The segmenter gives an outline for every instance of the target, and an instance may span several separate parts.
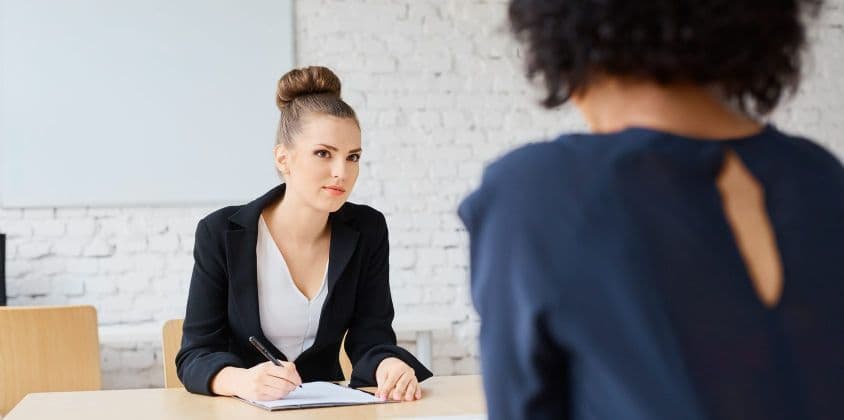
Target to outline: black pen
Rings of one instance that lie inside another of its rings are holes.
[[[255,336],[250,336],[248,340],[261,354],[275,365],[280,367],[283,366],[280,360],[273,356],[261,343]],[[287,382],[292,382],[285,378],[280,378],[289,381]],[[297,387],[302,388],[301,384]]]

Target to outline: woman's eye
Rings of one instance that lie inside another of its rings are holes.
[[[324,150],[319,150],[313,153],[320,158],[325,158],[330,157],[330,153],[328,151]]]
[[[353,154],[348,156],[348,160],[352,162],[358,162],[360,159],[360,155],[358,154]]]

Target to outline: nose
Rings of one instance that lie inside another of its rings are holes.
[[[347,167],[346,169],[345,161],[341,159],[338,159],[333,162],[331,170],[332,170],[332,177],[336,180],[342,181],[346,178],[346,173]]]

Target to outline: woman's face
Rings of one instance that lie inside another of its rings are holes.
[[[292,146],[277,145],[274,151],[276,167],[283,175],[287,184],[286,194],[295,194],[299,200],[318,211],[333,212],[337,210],[345,203],[356,181],[359,171],[359,161],[361,154],[361,132],[355,120],[351,118],[339,118],[322,114],[311,114],[304,117],[300,132],[294,137]]]

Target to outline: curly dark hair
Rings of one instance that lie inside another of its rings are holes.
[[[663,83],[686,82],[717,87],[727,99],[745,113],[763,115],[773,110],[785,92],[794,93],[800,78],[802,48],[805,43],[804,17],[816,17],[823,0],[643,0],[512,0],[509,5],[509,19],[512,32],[526,47],[527,76],[532,79],[540,75],[547,91],[543,106],[552,108],[564,103],[576,92],[588,85],[592,77],[601,74],[639,78]]]

